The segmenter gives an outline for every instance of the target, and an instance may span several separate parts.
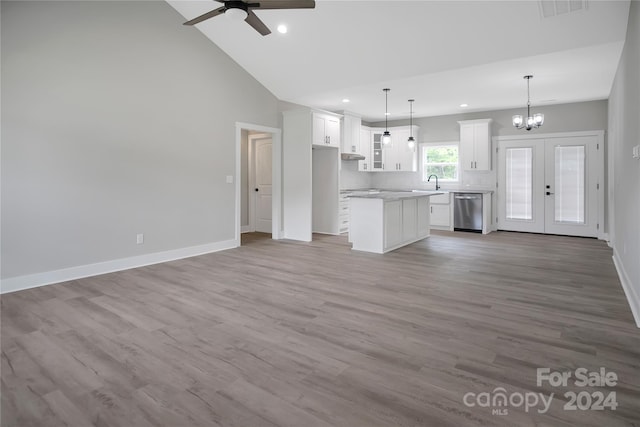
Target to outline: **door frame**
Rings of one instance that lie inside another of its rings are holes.
[[[598,175],[596,180],[599,186],[597,190],[597,208],[598,216],[597,221],[599,225],[597,232],[597,238],[601,240],[607,240],[607,235],[604,228],[608,228],[605,222],[605,191],[608,187],[608,180],[605,174],[605,147],[604,142],[605,130],[591,130],[587,131],[577,131],[569,132],[522,134],[516,135],[494,136],[492,139],[494,148],[496,148],[494,162],[496,166],[496,190],[498,190],[498,185],[497,183],[501,166],[498,161],[498,151],[500,147],[500,142],[513,141],[532,139],[546,139],[587,136],[596,136],[598,147],[597,151],[598,155],[596,171]],[[501,201],[499,198],[499,191],[496,191],[496,198],[497,204],[494,206],[499,209]]]
[[[237,246],[240,246],[241,224],[241,174],[242,170],[241,159],[242,130],[264,133],[272,135],[272,239],[277,240],[282,238],[282,180],[282,130],[278,128],[267,127],[262,125],[240,122],[235,122],[236,131],[235,157],[235,238]]]

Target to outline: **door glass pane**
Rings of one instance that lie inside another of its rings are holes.
[[[585,146],[555,146],[555,221],[559,222],[577,224],[584,224],[585,218]]]
[[[506,148],[506,219],[533,220],[532,209],[533,196],[532,189],[532,178],[533,154],[531,146],[523,148]]]

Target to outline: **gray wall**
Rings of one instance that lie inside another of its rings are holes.
[[[493,119],[492,126],[492,136],[516,135],[528,132],[512,127],[512,115],[517,114],[526,114],[526,100],[523,100],[523,107],[519,108],[504,110],[473,112],[462,114],[421,118],[414,118],[414,124],[420,126],[421,133],[419,142],[434,142],[459,140],[459,127],[457,121],[489,118]],[[532,106],[532,112],[545,114],[545,122],[542,128],[534,130],[527,133],[550,133],[589,130],[603,130],[607,128],[607,100],[601,100],[595,101],[545,106]],[[389,121],[389,126],[409,125],[409,120]],[[373,126],[384,127],[384,122],[372,123]]]
[[[640,2],[632,1],[631,4],[625,45],[610,97],[609,104],[609,152],[611,173],[609,182],[610,204],[610,237],[613,244],[615,258],[626,286],[627,295],[635,306],[637,316],[636,321],[640,325],[640,160],[632,158],[632,148],[640,142]]]
[[[235,175],[235,121],[278,127],[278,100],[195,28],[183,27],[183,18],[165,2],[1,2],[2,117],[1,182],[2,199],[1,224],[2,278],[6,278],[233,239],[235,219],[235,185],[225,183],[225,175]],[[144,245],[136,245],[136,233],[145,233]]]

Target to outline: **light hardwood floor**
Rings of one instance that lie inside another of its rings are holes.
[[[299,427],[330,426],[358,427],[395,426],[640,426],[640,330],[636,328],[611,260],[611,251],[604,242],[588,239],[500,232],[487,235],[434,232],[430,238],[384,255],[352,252],[344,236],[314,236],[314,243],[275,242],[256,234],[243,236],[243,247],[218,253],[9,294],[2,296],[2,426],[180,426]],[[500,386],[508,393],[555,393],[549,412],[539,414],[542,404],[525,411],[524,407],[507,406],[508,415],[492,415],[491,408],[464,405],[464,394],[490,392]],[[562,372],[582,367],[597,371],[600,367],[618,374],[617,386],[600,388],[536,386],[536,370],[539,366]],[[618,406],[615,411],[563,410],[566,390],[616,392]]]

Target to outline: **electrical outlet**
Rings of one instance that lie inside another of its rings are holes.
[[[144,236],[141,232],[140,234],[137,234],[136,239],[136,243],[139,244],[143,244],[144,242]]]
[[[230,184],[233,183],[233,177],[232,175],[228,175],[227,177],[226,175],[226,183]]]
[[[636,159],[640,159],[640,145],[638,145],[633,147],[633,158]]]

